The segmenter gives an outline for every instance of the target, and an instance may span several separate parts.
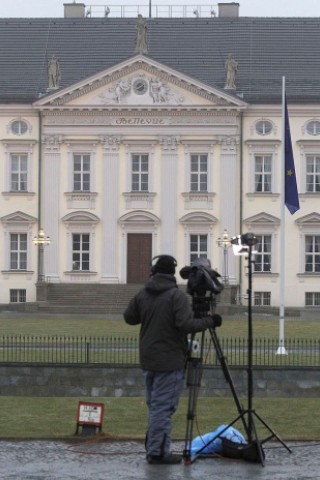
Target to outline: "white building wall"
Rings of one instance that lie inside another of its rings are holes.
[[[32,240],[37,231],[38,201],[38,159],[39,155],[38,144],[39,127],[38,114],[26,106],[10,105],[0,109],[0,164],[1,168],[0,183],[1,200],[0,205],[0,246],[1,250],[0,261],[0,303],[10,303],[10,290],[26,290],[26,298],[28,302],[34,301],[36,294],[37,268],[37,248],[33,245]],[[27,268],[26,272],[14,271],[10,270],[10,233],[20,233],[27,234]],[[10,158],[11,154],[22,154],[27,156],[28,164],[27,191],[13,192],[11,187]],[[28,127],[23,134],[17,134],[12,131],[12,124],[17,121],[22,121]]]
[[[214,267],[223,273],[223,251],[215,243],[225,228],[232,235],[251,231],[257,235],[272,235],[272,272],[254,273],[253,292],[271,292],[271,306],[279,305],[280,283],[280,256],[282,133],[280,105],[247,107],[243,112],[242,138],[239,112],[204,111],[190,112],[180,111],[144,113],[134,108],[124,116],[99,109],[89,114],[82,112],[79,100],[79,112],[44,112],[41,145],[41,219],[38,223],[38,184],[39,136],[38,113],[24,108],[13,111],[2,106],[0,128],[0,161],[3,174],[0,178],[2,201],[0,205],[1,232],[0,239],[1,256],[0,303],[8,303],[10,289],[27,289],[27,301],[36,301],[37,261],[37,249],[31,242],[40,224],[51,238],[51,245],[45,248],[45,275],[52,282],[85,282],[126,283],[126,240],[128,232],[152,233],[153,240],[153,254],[170,253],[176,257],[180,268],[189,262],[189,238],[192,233],[207,234],[209,240],[208,253]],[[301,210],[292,216],[286,209],[285,305],[293,307],[304,307],[305,292],[319,292],[318,274],[305,274],[305,235],[320,235],[320,193],[309,194],[305,191],[306,154],[319,155],[320,139],[307,133],[306,126],[309,120],[318,118],[316,106],[289,106],[289,111]],[[71,232],[83,232],[84,224],[92,239],[91,252],[92,270],[89,275],[71,272]],[[149,152],[150,158],[150,191],[145,197],[132,195],[130,191],[130,164],[131,152]],[[92,158],[91,189],[88,195],[75,195],[72,191],[72,152],[89,152]],[[15,194],[9,191],[10,176],[9,167],[10,152],[28,152],[30,174],[28,192]],[[189,185],[190,174],[189,159],[192,152],[207,152],[209,161],[208,191],[206,195],[191,195]],[[26,231],[28,235],[28,272],[12,272],[8,266],[10,232]],[[272,192],[263,194],[254,192],[254,158],[256,154],[272,154]],[[242,260],[242,270],[239,275],[240,260],[228,249],[229,280],[236,285],[241,279],[243,293],[247,289],[246,260]],[[25,135],[17,137],[10,130],[10,124],[16,117],[27,120],[28,130]],[[274,125],[269,135],[258,135],[255,126],[259,120],[268,120]],[[146,118],[155,119],[156,124],[142,122]],[[244,195],[240,197],[240,178]],[[240,226],[240,213],[244,222]],[[18,220],[17,211],[23,214]]]

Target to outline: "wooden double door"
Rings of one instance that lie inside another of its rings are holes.
[[[127,283],[144,283],[150,277],[150,266],[152,258],[152,234],[129,233],[127,236]]]

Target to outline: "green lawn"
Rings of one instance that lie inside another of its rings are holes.
[[[76,428],[77,401],[84,400],[101,402],[105,403],[105,417],[103,427],[104,434],[109,435],[143,439],[145,433],[146,409],[143,398],[58,398],[0,397],[0,409],[4,412],[11,412],[2,416],[0,438],[60,438],[72,436]],[[0,317],[0,335],[31,335],[108,336],[138,335],[139,327],[130,327],[120,318],[97,316],[93,317],[16,314],[1,312]],[[262,399],[258,398],[254,400],[255,410],[283,440],[320,440],[320,425],[317,417],[319,398],[272,398]],[[212,431],[221,424],[231,422],[237,415],[233,400],[229,398],[216,398],[199,398],[194,436]],[[285,322],[285,338],[311,339],[320,338],[320,320],[303,320],[296,318],[287,318]],[[247,338],[247,316],[225,317],[222,326],[217,329],[219,338],[241,337]],[[264,316],[253,316],[253,329],[255,338],[278,338],[279,318]],[[174,419],[174,438],[183,439],[185,434],[187,403],[187,399],[183,398]],[[259,434],[263,436],[267,434],[258,421]],[[241,430],[241,424],[234,425]]]
[[[147,410],[143,398],[83,398],[5,397],[0,397],[0,409],[4,412],[11,412],[2,417],[0,438],[67,438],[74,435],[76,429],[77,407],[79,401],[102,402],[105,406],[105,412],[103,426],[103,433],[114,438],[118,437],[143,439],[145,434]],[[253,403],[256,411],[275,433],[284,440],[320,440],[320,425],[317,419],[319,398],[272,398],[264,399],[256,398]],[[194,422],[194,437],[215,430],[219,425],[231,423],[238,415],[232,398],[198,398],[197,417]],[[177,440],[185,438],[187,403],[187,398],[183,397],[174,418],[173,438]],[[267,437],[269,433],[262,425],[259,420],[255,419],[255,423],[258,430],[259,437],[263,438]],[[244,433],[242,423],[238,422],[234,426]],[[243,399],[245,409],[247,399]]]
[[[60,315],[49,315],[12,313],[2,312],[0,315],[0,335],[54,335],[81,336],[99,336],[130,335],[138,334],[139,330],[138,326],[133,327],[126,324],[120,315],[118,318],[98,315],[94,316]],[[288,317],[285,321],[285,338],[292,339],[290,338],[309,339],[320,338],[320,319],[306,320],[302,320],[296,317]],[[247,338],[248,323],[246,315],[233,315],[235,316],[224,317],[222,325],[216,329],[219,338],[241,337]],[[278,338],[279,332],[279,318],[272,316],[253,315],[253,335],[257,338]]]

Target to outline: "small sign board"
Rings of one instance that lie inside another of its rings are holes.
[[[104,403],[86,402],[80,401],[78,405],[77,420],[77,429],[76,433],[78,433],[79,425],[86,429],[88,427],[94,430],[98,427],[100,432],[101,430],[103,421],[104,409]]]

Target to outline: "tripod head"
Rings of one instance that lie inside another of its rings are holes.
[[[214,322],[214,326],[211,328],[220,327],[222,324],[222,319],[220,315],[213,313],[216,305],[216,300],[211,291],[209,294],[202,296],[195,293],[192,296],[192,307],[194,314],[195,318],[200,318],[208,316],[211,316]]]

